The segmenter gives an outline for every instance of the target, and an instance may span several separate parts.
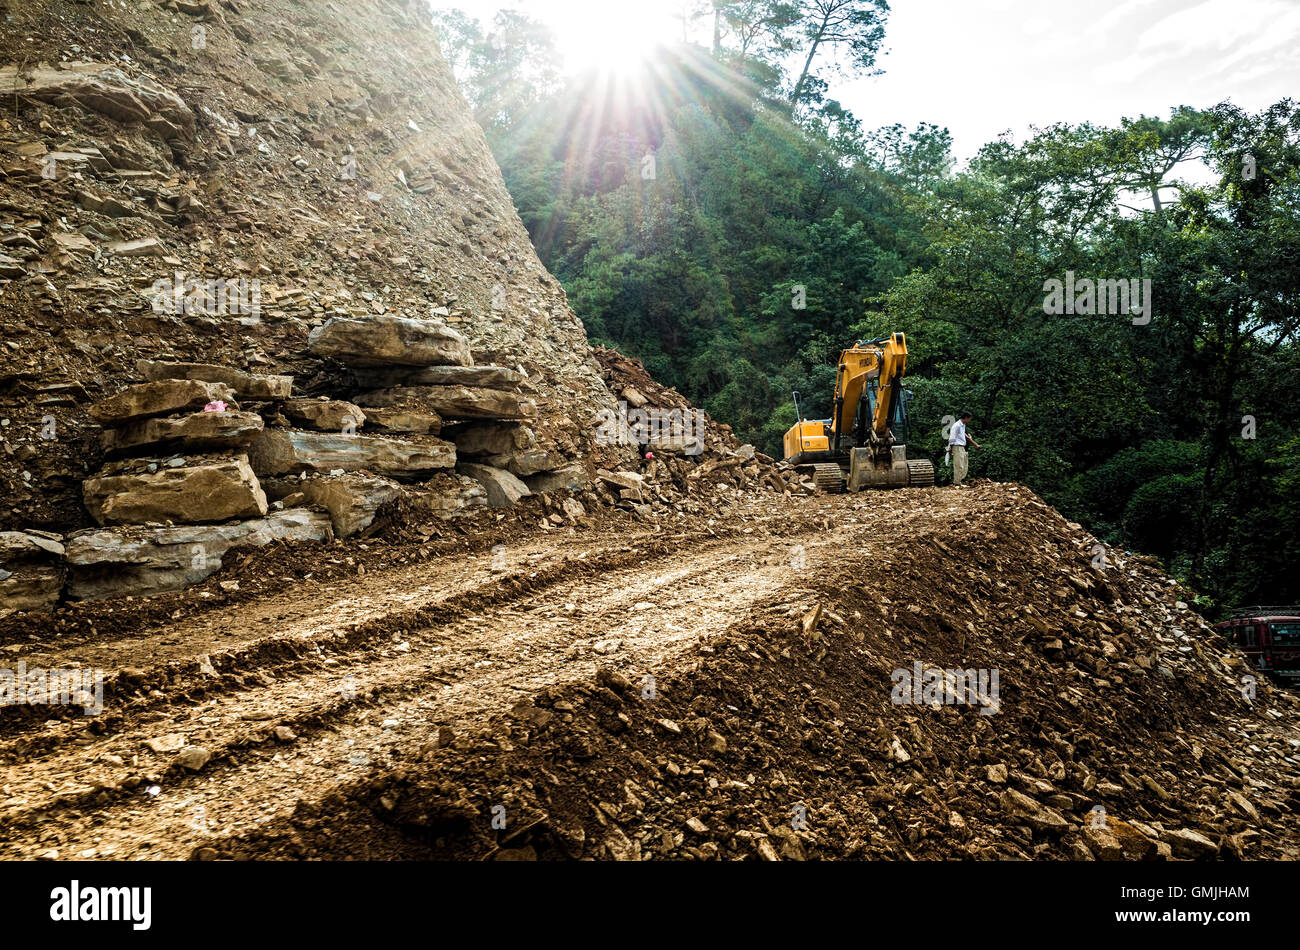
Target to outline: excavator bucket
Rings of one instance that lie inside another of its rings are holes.
[[[879,461],[870,448],[853,448],[850,453],[847,491],[854,492],[867,488],[884,488],[933,486],[935,482],[933,465],[927,460],[906,460],[906,446],[894,445],[888,462]]]

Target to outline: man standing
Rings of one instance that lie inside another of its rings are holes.
[[[948,451],[950,455],[953,468],[953,485],[961,488],[968,471],[968,446],[978,449],[980,445],[967,434],[967,424],[971,417],[970,412],[963,412],[951,428],[948,445]]]

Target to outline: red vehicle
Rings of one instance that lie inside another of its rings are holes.
[[[1232,619],[1216,624],[1215,628],[1224,634],[1248,656],[1256,668],[1289,682],[1300,682],[1300,606],[1253,606],[1244,608]]]

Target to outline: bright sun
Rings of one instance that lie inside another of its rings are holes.
[[[593,71],[624,76],[635,73],[642,68],[656,47],[671,38],[673,25],[669,6],[660,0],[598,0],[594,2],[567,1],[555,4],[556,18],[552,21],[568,71],[575,72]]]

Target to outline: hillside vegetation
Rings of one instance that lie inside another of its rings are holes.
[[[830,95],[835,77],[874,70],[887,12],[884,3],[713,3],[712,44],[663,48],[641,75],[614,84],[586,74],[564,79],[553,35],[516,12],[486,23],[452,11],[441,18],[442,38],[544,264],[562,281],[593,342],[616,346],[768,453],[780,456],[780,434],[794,421],[793,389],[810,417],[828,414],[837,354],[854,340],[901,329],[909,336],[914,449],[940,460],[947,418],[968,409],[985,450],[973,456],[973,474],[1026,483],[1108,542],[1150,552],[1205,594],[1202,607],[1300,599],[1296,577],[1300,401],[1294,395],[1300,284],[1300,111],[1290,99],[1253,114],[1228,103],[1204,110],[1174,105],[1165,116],[1135,116],[1112,127],[1061,124],[1038,130],[1023,143],[995,140],[957,168],[947,130],[935,125],[868,129]],[[1050,314],[1049,283],[1071,277],[1150,289],[1136,315],[1091,299]],[[837,33],[820,35],[810,9],[825,5],[846,18]]]

